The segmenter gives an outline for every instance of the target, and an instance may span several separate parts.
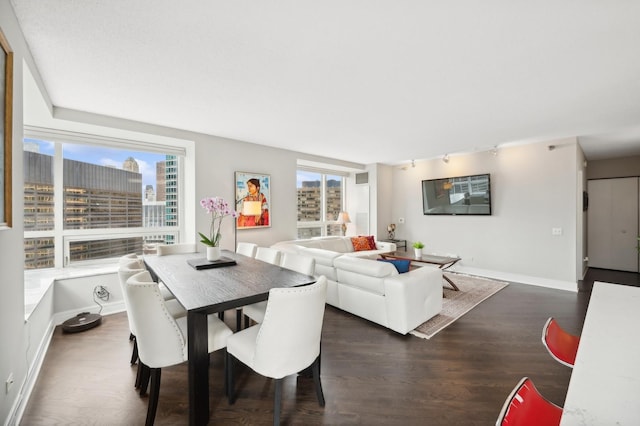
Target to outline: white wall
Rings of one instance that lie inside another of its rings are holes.
[[[13,228],[0,231],[0,263],[2,295],[0,299],[0,339],[2,346],[0,353],[0,421],[4,422],[17,402],[22,383],[26,377],[27,369],[28,332],[24,317],[23,260],[24,256],[22,248],[23,230],[22,220],[23,202],[21,195],[23,191],[21,175],[22,175],[22,82],[21,73],[23,57],[26,47],[9,0],[0,0],[0,27],[14,52],[13,107],[13,153],[12,157],[13,167],[12,193],[14,194],[12,211],[13,219]],[[11,373],[16,382],[7,394],[5,391],[5,381]]]
[[[462,258],[458,270],[555,287],[576,290],[576,259],[577,223],[576,219],[577,191],[576,140],[570,139],[552,142],[504,147],[494,157],[489,151],[463,155],[451,155],[448,164],[439,159],[415,163],[417,167],[393,167],[393,188],[390,195],[392,216],[397,225],[396,236],[407,240],[409,245],[418,239],[426,244],[425,251],[456,254]],[[484,173],[491,173],[492,216],[425,216],[422,211],[421,180]],[[552,236],[551,228],[562,228],[562,236]],[[407,220],[404,226],[397,221],[402,216]],[[550,144],[556,147],[552,150],[547,149]]]

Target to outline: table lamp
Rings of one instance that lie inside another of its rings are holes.
[[[343,236],[347,235],[346,234],[347,225],[346,224],[351,222],[349,216],[348,212],[344,211],[343,211],[341,212],[340,212],[337,219],[337,223],[342,225],[341,227]]]

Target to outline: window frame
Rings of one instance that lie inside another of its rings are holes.
[[[187,176],[185,164],[193,162],[194,150],[192,141],[172,139],[170,144],[161,142],[162,137],[157,137],[158,141],[152,142],[49,129],[29,126],[25,126],[23,138],[41,140],[54,143],[55,148],[53,157],[54,215],[54,226],[52,230],[23,231],[23,240],[37,238],[54,238],[54,268],[58,268],[113,263],[113,258],[106,258],[76,261],[71,261],[70,247],[72,243],[80,241],[94,241],[115,239],[129,237],[153,237],[159,235],[172,235],[176,243],[184,240],[190,229],[196,226],[187,219],[194,208],[188,207],[188,203],[193,204],[195,196],[187,193],[187,181],[193,181],[193,176]],[[179,222],[177,226],[154,227],[64,229],[63,147],[66,143],[89,146],[97,146],[130,151],[150,152],[176,156],[179,186],[177,202]],[[40,268],[36,270],[44,270],[50,268]],[[153,135],[147,135],[153,139]]]
[[[337,217],[333,220],[327,220],[327,177],[331,177],[336,176],[341,177],[341,211],[345,211],[347,203],[347,178],[351,175],[343,171],[327,169],[321,169],[313,167],[307,167],[298,165],[296,169],[296,179],[300,171],[305,172],[316,173],[320,175],[321,179],[321,186],[320,190],[321,198],[321,210],[320,215],[321,219],[318,221],[302,221],[296,220],[297,238],[300,238],[300,229],[307,228],[320,228],[320,237],[329,236],[328,227],[334,225],[339,226]],[[298,205],[297,207],[296,219],[299,215]],[[299,189],[296,183],[296,191]]]

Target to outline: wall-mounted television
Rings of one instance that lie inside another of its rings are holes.
[[[491,197],[490,174],[462,176],[439,179],[422,180],[422,189],[423,211],[424,215],[491,215]]]

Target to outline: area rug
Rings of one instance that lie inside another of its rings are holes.
[[[443,279],[443,287],[444,291],[443,306],[441,313],[432,318],[420,325],[414,330],[409,333],[424,339],[429,339],[437,333],[471,310],[476,306],[508,285],[508,282],[497,281],[481,277],[459,274],[446,273],[447,277],[450,279],[459,287],[460,291],[455,291],[449,288],[447,283]]]

